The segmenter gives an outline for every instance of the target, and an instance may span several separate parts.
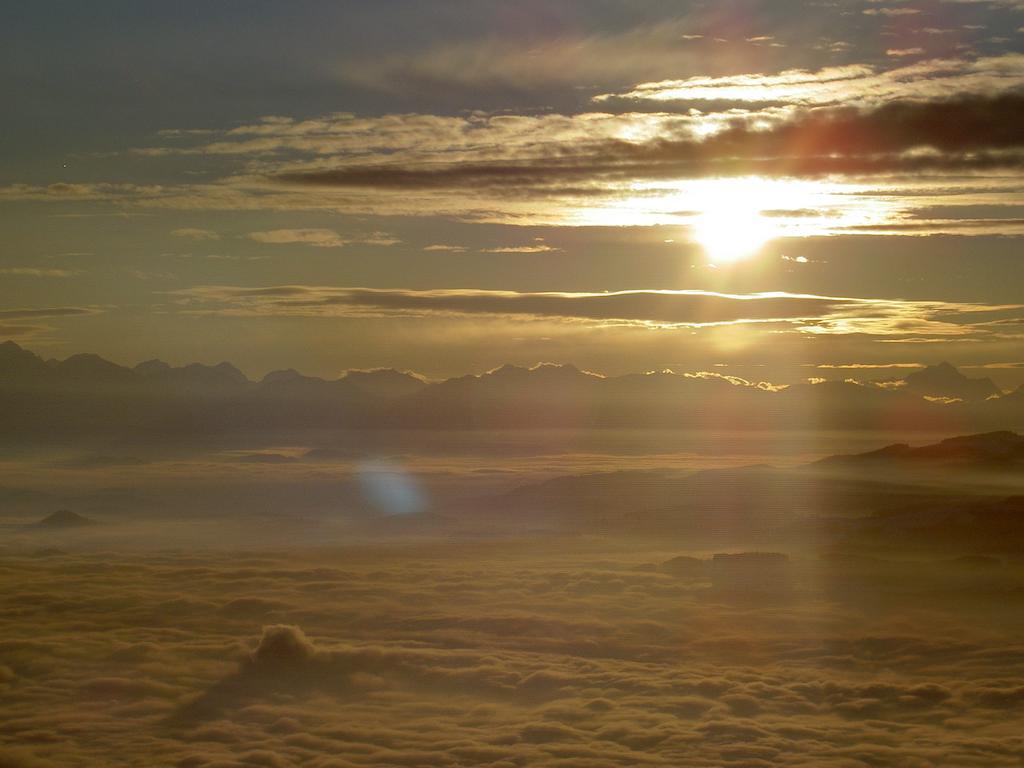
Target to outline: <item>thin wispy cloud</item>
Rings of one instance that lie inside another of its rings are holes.
[[[465,252],[469,249],[465,246],[448,244],[431,244],[423,248],[423,251],[428,252],[445,252],[460,253]]]
[[[307,229],[284,229],[252,232],[245,236],[251,240],[265,244],[286,245],[296,244],[324,248],[339,248],[351,245],[363,245],[388,246],[397,244],[401,241],[385,232],[379,232],[357,235],[343,235],[331,229],[321,228],[309,228]]]
[[[697,102],[783,103],[810,106],[844,103],[876,104],[896,99],[941,100],[964,94],[989,95],[1009,91],[1019,91],[1024,77],[1024,55],[1009,53],[1003,55],[970,59],[932,59],[893,69],[882,69],[870,64],[854,64],[811,71],[798,69],[775,73],[746,74],[720,77],[701,77],[645,83],[625,92],[600,95],[594,100],[607,101],[613,98],[662,102],[692,101]],[[891,49],[890,55],[916,55],[924,52],[921,48]]]
[[[36,308],[20,308],[0,310],[0,320],[39,318],[59,318],[92,315],[102,311],[96,308],[78,307],[40,307]]]
[[[912,16],[921,13],[920,9],[911,7],[884,7],[880,8],[869,8],[862,11],[863,15],[873,16],[896,17]]]
[[[0,268],[0,275],[5,275],[17,277],[58,278],[70,278],[82,273],[80,270],[75,270],[52,268],[20,267],[9,267],[5,268]]]
[[[369,316],[484,316],[607,324],[632,324],[653,328],[695,327],[753,323],[774,323],[789,327],[792,332],[818,335],[917,336],[965,337],[972,336],[1005,336],[1024,332],[1024,305],[994,305],[943,302],[831,297],[782,293],[728,294],[695,290],[622,291],[609,293],[525,292],[454,289],[425,291],[292,285],[257,288],[202,286],[171,292],[183,311],[232,315],[322,317]],[[991,327],[993,316],[1007,320],[1004,327]]]
[[[386,91],[405,93],[411,90],[441,87],[471,89],[508,87],[519,90],[553,84],[573,86],[635,81],[672,69],[695,66],[701,57],[700,47],[705,36],[702,32],[700,14],[682,12],[683,17],[652,24],[643,24],[620,31],[589,34],[572,33],[538,37],[527,44],[510,42],[499,38],[442,44],[427,50],[360,61],[357,66],[348,61],[337,69],[339,79]]]
[[[187,228],[180,228],[176,229],[171,232],[172,236],[196,240],[216,240],[220,239],[219,233],[208,229],[189,227]]]
[[[508,254],[520,253],[524,254],[556,252],[562,250],[543,242],[543,239],[539,238],[530,244],[498,246],[479,249],[479,253]]]

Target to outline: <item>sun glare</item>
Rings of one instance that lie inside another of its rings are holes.
[[[608,199],[596,202],[592,199],[574,210],[572,202],[562,209],[560,222],[576,226],[618,226],[631,227],[682,226],[687,228],[689,240],[700,246],[712,263],[719,264],[741,261],[756,254],[770,241],[780,238],[822,237],[842,234],[851,229],[860,232],[898,222],[906,204],[880,187],[869,187],[858,182],[748,176],[744,177],[633,182],[618,192],[613,188],[608,188]]]
[[[753,256],[769,241],[780,234],[778,228],[762,212],[773,205],[770,191],[755,179],[739,179],[735,180],[720,180],[707,184],[697,203],[698,216],[692,222],[693,239],[702,247],[710,261],[715,264],[724,264],[739,261]]]
[[[734,209],[724,208],[710,208],[699,216],[693,227],[694,239],[700,244],[710,261],[715,264],[732,263],[755,255],[774,235],[769,221],[761,215],[759,211],[751,210],[738,211]]]

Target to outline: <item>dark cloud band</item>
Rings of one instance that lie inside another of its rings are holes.
[[[894,102],[869,110],[838,108],[809,111],[788,122],[760,130],[740,120],[704,140],[662,138],[648,142],[606,141],[554,149],[522,160],[449,164],[438,162],[410,165],[384,163],[275,174],[272,178],[285,183],[310,186],[397,189],[436,189],[470,187],[539,187],[575,184],[585,179],[596,181],[755,173],[811,176],[835,173],[855,174],[1019,168],[1024,166],[1024,134],[1019,127],[1024,121],[1024,95],[1013,93],[995,97],[971,96],[933,102]]]

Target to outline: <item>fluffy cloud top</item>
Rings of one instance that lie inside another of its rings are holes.
[[[167,762],[204,768],[229,765],[330,766],[585,765],[589,767],[747,765],[951,764],[986,768],[1018,765],[1024,746],[1019,730],[1022,663],[1015,625],[1004,611],[978,611],[978,600],[1005,605],[1000,589],[1016,575],[996,568],[984,580],[967,566],[874,562],[875,578],[855,562],[798,566],[817,591],[784,599],[765,592],[752,601],[713,593],[703,577],[658,566],[678,553],[560,546],[556,554],[465,544],[329,554],[260,554],[6,554],[3,566],[18,577],[5,596],[0,684],[5,703],[0,761],[39,766]],[[975,584],[971,601],[958,600],[947,588]]]

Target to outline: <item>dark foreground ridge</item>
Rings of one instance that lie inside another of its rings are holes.
[[[1024,468],[1024,436],[1008,430],[952,438],[920,447],[899,444],[866,453],[829,457],[803,466],[782,468],[760,465],[688,472],[667,470],[624,470],[557,477],[516,487],[508,492],[465,504],[457,519],[481,532],[588,533],[598,531],[681,538],[693,546],[713,547],[864,546],[910,551],[934,549],[984,554],[1024,551],[1024,486],[1019,469]],[[679,558],[667,567],[686,573],[698,565],[688,558]]]

